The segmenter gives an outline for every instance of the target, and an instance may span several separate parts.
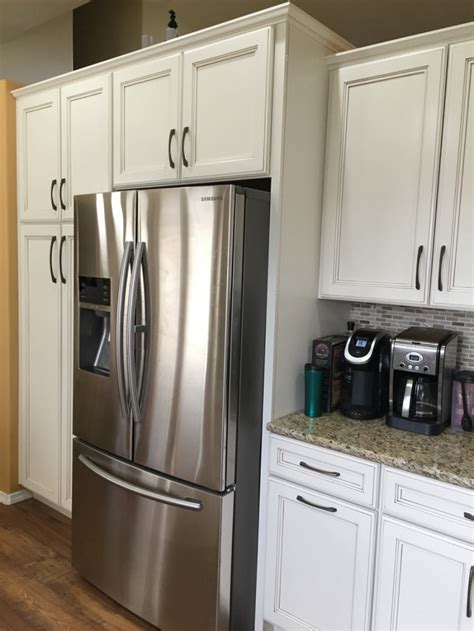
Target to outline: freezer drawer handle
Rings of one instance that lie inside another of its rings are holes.
[[[308,506],[321,510],[328,512],[334,513],[337,512],[337,508],[333,507],[328,507],[319,505],[306,500],[303,496],[299,495],[296,498],[298,501]]]
[[[98,476],[119,487],[148,499],[182,508],[198,511],[202,511],[202,504],[200,501],[177,497],[148,490],[127,482],[109,473],[101,468],[81,453],[77,459],[87,468]]]
[[[123,418],[127,418],[129,415],[126,397],[125,375],[123,349],[124,342],[123,338],[124,332],[124,319],[125,301],[127,274],[131,263],[133,252],[133,242],[129,241],[125,243],[124,252],[121,265],[119,281],[117,305],[116,342],[116,356],[118,387],[121,412]]]
[[[334,477],[340,477],[341,474],[338,472],[329,471],[317,468],[307,464],[306,462],[300,460],[299,464],[301,467],[309,470],[329,476]]]

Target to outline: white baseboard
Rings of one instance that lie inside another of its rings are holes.
[[[12,505],[17,503],[31,498],[32,494],[28,491],[26,489],[22,489],[22,490],[9,494],[0,491],[0,504],[8,505]]]

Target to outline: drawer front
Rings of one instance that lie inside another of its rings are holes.
[[[386,513],[429,528],[438,532],[447,534],[471,543],[474,543],[474,491],[383,466],[382,485],[382,510]]]
[[[323,448],[306,444],[290,439],[272,437],[270,450],[270,473],[281,478],[304,485],[310,488],[366,506],[375,506],[377,501],[378,470],[379,465],[370,461],[366,461]]]

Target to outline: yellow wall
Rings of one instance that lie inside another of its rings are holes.
[[[17,253],[16,182],[15,101],[9,92],[21,85],[16,83],[0,80],[0,491],[11,493],[19,489],[18,484],[18,304]]]

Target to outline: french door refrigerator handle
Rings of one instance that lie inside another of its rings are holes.
[[[127,279],[129,267],[133,256],[133,242],[127,241],[125,244],[121,265],[119,280],[117,307],[116,330],[116,363],[120,404],[123,419],[128,417],[128,409],[126,395],[125,372],[123,348],[124,344],[124,325],[125,299]]]
[[[104,470],[81,453],[77,458],[82,464],[96,475],[117,486],[131,492],[151,500],[179,507],[198,511],[202,511],[202,504],[200,501],[177,497],[149,490],[130,483],[120,478],[115,476]]]
[[[152,331],[151,320],[152,316],[151,311],[151,306],[150,285],[146,247],[144,247],[143,255],[141,258],[141,265],[143,277],[143,293],[141,306],[143,315],[141,324],[135,327],[135,333],[140,333],[143,341],[142,352],[140,358],[140,369],[137,386],[138,387],[139,409],[142,410],[146,396],[148,383],[149,367],[150,351],[151,329]]]
[[[127,355],[127,362],[130,396],[132,410],[135,422],[141,422],[140,398],[136,362],[136,356],[135,339],[136,331],[135,320],[138,297],[138,292],[142,262],[144,256],[145,246],[144,241],[137,244],[136,254],[131,276],[128,306]],[[142,331],[142,326],[139,330]]]

